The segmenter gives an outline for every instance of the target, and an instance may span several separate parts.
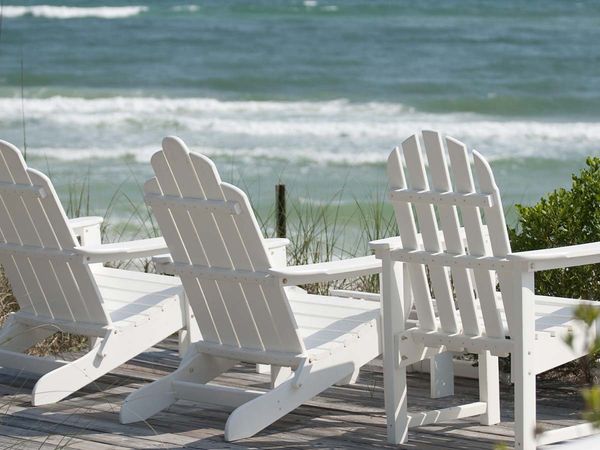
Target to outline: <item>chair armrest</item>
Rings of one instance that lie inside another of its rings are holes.
[[[71,228],[73,232],[76,236],[80,236],[86,228],[97,226],[102,224],[104,219],[98,216],[88,216],[84,217],[80,217],[72,219],[69,219],[68,223]]]
[[[284,238],[270,238],[268,239],[264,239],[264,244],[266,248],[270,255],[271,264],[273,268],[284,267],[287,265],[287,257],[286,248],[290,241]]]
[[[88,263],[115,261],[116,260],[126,260],[154,256],[168,251],[168,248],[162,236],[157,238],[146,239],[91,246],[83,246],[74,248],[74,252],[83,256]]]
[[[99,245],[101,242],[101,235],[100,226],[103,222],[103,218],[96,216],[89,216],[87,217],[82,217],[71,219],[68,222],[72,232],[75,237],[80,238],[80,242],[82,246],[95,245]]]
[[[400,236],[395,236],[376,240],[369,242],[370,248],[375,251],[376,255],[380,258],[381,252],[390,251],[398,248],[402,248],[402,242]],[[482,234],[484,242],[487,247],[491,246],[488,227],[483,225]],[[459,228],[459,236],[464,246],[467,247],[467,241],[465,229],[462,227]],[[445,237],[443,231],[439,229],[438,234],[440,244],[445,245]],[[421,249],[423,245],[423,239],[421,234],[417,234],[417,242]]]
[[[156,271],[160,274],[174,275],[173,271],[168,267],[173,263],[173,259],[171,254],[165,254],[156,255],[152,257],[152,261],[156,267]]]
[[[382,265],[380,261],[373,256],[361,257],[328,262],[278,268],[272,268],[268,270],[269,273],[281,279],[283,285],[298,285],[349,278],[364,275],[380,273],[382,269]]]
[[[269,239],[264,239],[264,242],[267,249],[272,250],[282,247],[287,247],[290,243],[289,239],[285,238],[267,238]]]
[[[402,248],[402,239],[398,236],[394,236],[396,237],[391,237],[375,240],[369,242],[369,247],[377,253],[379,251],[391,250],[395,248]]]
[[[514,253],[507,255],[507,260],[524,266],[526,270],[532,272],[592,264],[600,263],[600,242],[589,243],[563,247],[552,248]]]

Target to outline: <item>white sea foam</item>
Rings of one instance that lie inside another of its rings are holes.
[[[585,157],[589,154],[597,154],[600,140],[600,123],[571,121],[555,122],[518,119],[509,120],[474,114],[434,114],[419,112],[400,104],[378,102],[354,103],[343,100],[312,102],[286,102],[224,101],[207,98],[118,97],[91,99],[58,97],[24,99],[28,141],[33,152],[37,153],[35,143],[50,156],[63,159],[95,157],[113,158],[128,154],[144,162],[166,134],[179,134],[194,148],[214,156],[234,156],[246,161],[275,160],[324,165],[356,165],[384,163],[389,150],[411,134],[422,129],[439,129],[482,151],[489,159],[505,159],[531,157],[561,160]],[[17,98],[0,98],[0,137],[17,140],[21,129],[21,100]]]
[[[35,17],[55,19],[91,18],[116,19],[125,18],[137,15],[148,10],[148,6],[133,6],[111,7],[106,6],[96,7],[76,7],[64,6],[42,5],[19,6],[13,5],[4,5],[2,9],[2,14],[4,18],[15,18],[29,15]]]
[[[172,7],[171,10],[177,12],[196,12],[200,9],[198,5],[194,4],[188,4],[186,5],[177,5]]]

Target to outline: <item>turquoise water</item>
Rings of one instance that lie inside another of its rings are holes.
[[[600,2],[533,1],[354,1],[350,0],[266,1],[166,1],[28,2],[4,0],[0,40],[0,137],[27,149],[30,164],[51,173],[63,197],[70,183],[90,177],[94,209],[102,211],[119,185],[133,201],[142,202],[137,186],[150,176],[149,157],[159,146],[162,135],[179,134],[192,148],[215,158],[225,179],[242,184],[258,204],[271,204],[274,183],[284,181],[296,198],[326,201],[343,189],[342,201],[366,200],[385,189],[384,162],[389,151],[409,135],[423,128],[439,129],[482,151],[492,162],[507,205],[532,202],[546,192],[569,183],[570,173],[582,167],[586,156],[600,153]],[[117,207],[117,213],[126,216],[127,204]]]

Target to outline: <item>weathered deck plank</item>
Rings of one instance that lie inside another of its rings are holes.
[[[285,417],[253,438],[231,444],[223,441],[223,428],[229,411],[213,406],[180,402],[145,423],[126,425],[118,424],[119,406],[125,397],[136,388],[174,369],[179,361],[171,342],[140,356],[140,357],[58,404],[32,408],[29,396],[35,380],[25,375],[0,371],[0,448],[36,449],[57,448],[85,450],[124,449],[169,449],[186,448],[201,449],[228,448],[232,449],[331,448],[350,449],[367,448],[395,448],[386,443],[383,404],[383,382],[381,372],[376,365],[363,371],[356,385],[333,387]],[[502,424],[487,428],[470,419],[412,429],[409,434],[409,443],[399,448],[428,450],[437,449],[492,449],[500,442],[512,445],[512,388],[502,386]],[[550,427],[578,422],[581,403],[577,389],[563,385],[556,387],[548,383],[541,383],[538,391],[539,419],[544,421],[544,426]],[[478,394],[477,381],[465,379],[456,379],[456,396],[450,399],[434,400],[429,398],[428,376],[413,373],[409,377],[409,406],[416,409],[446,406],[474,401]],[[252,366],[240,366],[216,381],[238,386],[267,387],[268,376],[255,374]]]

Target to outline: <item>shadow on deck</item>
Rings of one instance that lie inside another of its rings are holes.
[[[178,361],[173,345],[168,343],[143,355],[58,404],[32,408],[29,395],[36,380],[23,374],[0,372],[0,448],[25,449],[55,448],[89,450],[122,449],[170,449],[187,448],[204,449],[227,448],[237,449],[256,448],[272,449],[289,448],[302,449],[325,448],[345,449],[372,448],[399,448],[386,443],[386,426],[383,408],[383,383],[381,371],[376,365],[364,368],[356,385],[333,387],[283,418],[253,438],[230,444],[223,440],[223,430],[229,411],[211,406],[202,406],[182,401],[144,423],[122,425],[117,421],[120,404],[132,390],[174,369]],[[398,447],[408,449],[492,449],[500,442],[512,447],[512,387],[502,386],[502,424],[490,427],[482,426],[475,420],[467,419],[444,424],[411,429],[408,444]],[[540,382],[538,389],[538,420],[548,427],[578,423],[582,405],[577,388]],[[450,399],[430,400],[428,374],[409,375],[409,409],[440,407],[476,401],[478,394],[477,380],[456,378],[456,396]],[[239,366],[216,381],[238,386],[266,387],[268,376],[256,374],[253,366]]]

